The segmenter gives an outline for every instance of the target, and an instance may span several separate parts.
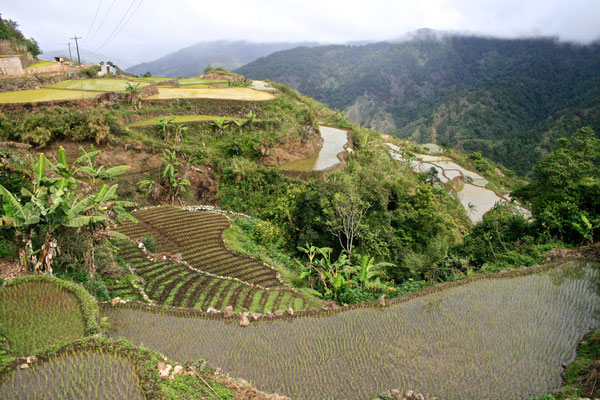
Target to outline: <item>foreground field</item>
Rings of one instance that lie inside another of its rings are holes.
[[[561,363],[571,360],[577,342],[585,332],[600,326],[597,316],[600,306],[598,265],[581,262],[569,262],[550,271],[513,278],[479,280],[383,308],[368,306],[319,317],[304,317],[267,323],[257,323],[245,328],[218,320],[170,315],[167,311],[148,312],[132,307],[105,307],[102,312],[112,323],[110,336],[127,338],[178,359],[206,358],[214,366],[222,367],[231,374],[248,380],[262,390],[279,392],[297,399],[329,398],[362,399],[390,388],[409,389],[447,399],[525,399],[548,392],[561,384]]]
[[[242,87],[224,88],[167,88],[159,87],[159,95],[153,95],[145,98],[145,100],[163,99],[194,98],[229,100],[258,101],[264,101],[273,100],[277,97],[268,93],[247,88]]]
[[[99,352],[66,353],[32,368],[22,369],[17,370],[7,379],[0,383],[0,399],[88,399],[143,400],[144,396],[140,388],[140,383],[133,366],[129,361],[115,355]]]
[[[78,339],[84,336],[86,328],[78,299],[71,293],[59,287],[53,282],[48,282],[41,280],[30,281],[11,285],[0,290],[0,317],[2,332],[8,342],[10,354],[21,356],[29,355],[34,349],[40,348],[64,341]]]
[[[50,101],[69,100],[73,100],[91,98],[95,97],[104,92],[94,92],[78,90],[43,89],[34,89],[32,90],[23,90],[11,92],[4,92],[0,93],[0,103],[26,103]]]

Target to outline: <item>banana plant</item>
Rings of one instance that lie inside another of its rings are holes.
[[[394,264],[386,262],[375,263],[375,258],[364,255],[361,259],[360,264],[348,267],[347,270],[350,274],[355,275],[362,288],[368,285],[377,286],[382,278],[386,276],[384,268],[394,266]]]
[[[72,229],[81,230],[82,234],[91,236],[109,220],[124,218],[135,220],[125,209],[134,205],[132,202],[119,201],[116,194],[117,185],[103,185],[96,193],[86,196],[77,192],[78,185],[73,176],[73,166],[68,165],[64,150],[60,148],[58,162],[52,165],[41,152],[37,161],[33,163],[32,182],[32,189],[21,188],[21,195],[24,200],[18,198],[0,184],[0,193],[2,197],[3,213],[0,217],[0,226],[7,226],[14,229],[21,243],[19,251],[21,265],[35,272],[46,272],[52,275],[52,262],[55,255],[60,250],[56,239],[60,234]],[[59,176],[50,178],[45,175],[47,165]],[[43,236],[42,244],[35,249],[32,238]]]
[[[104,166],[97,166],[96,157],[102,152],[98,150],[94,150],[94,146],[91,144],[89,153],[82,147],[78,148],[82,154],[75,162],[74,165],[78,165],[83,163],[87,164],[80,167],[75,170],[75,176],[82,173],[88,175],[91,184],[94,185],[100,180],[113,180],[131,167],[127,165],[116,166],[108,169]]]

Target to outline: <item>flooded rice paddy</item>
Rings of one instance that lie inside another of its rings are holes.
[[[102,313],[111,323],[110,337],[124,337],[180,361],[206,359],[213,367],[221,367],[233,376],[244,378],[264,391],[281,393],[296,399],[367,399],[386,389],[412,390],[448,400],[475,399],[527,399],[560,387],[562,366],[573,359],[577,343],[585,333],[600,326],[600,275],[598,265],[579,261],[572,261],[545,272],[517,277],[476,280],[464,285],[439,291],[384,308],[374,307],[359,308],[328,315],[253,323],[244,329],[236,323],[193,316],[174,316],[165,311],[150,312],[128,307],[104,307]]]
[[[276,96],[266,92],[243,87],[223,88],[174,88],[158,87],[159,94],[154,95],[144,98],[145,100],[162,99],[169,99],[186,98],[190,99],[197,98],[225,100],[260,101],[274,100]]]
[[[347,136],[347,131],[340,129],[320,125],[319,128],[323,140],[323,144],[320,150],[308,158],[281,165],[281,168],[286,170],[309,171],[318,171],[327,169],[339,163],[338,154],[344,151],[344,147],[348,141]]]

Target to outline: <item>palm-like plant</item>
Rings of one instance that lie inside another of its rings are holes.
[[[136,106],[139,100],[139,95],[141,94],[140,83],[133,84],[129,82],[127,82],[124,92],[125,95],[128,101],[131,106]]]
[[[118,200],[116,194],[117,185],[104,185],[94,194],[84,196],[77,192],[79,182],[75,178],[75,169],[67,163],[65,152],[62,146],[59,151],[59,161],[54,165],[41,153],[37,161],[32,163],[34,168],[32,174],[32,189],[21,188],[22,201],[0,184],[0,192],[2,196],[4,213],[0,217],[0,226],[4,225],[13,228],[21,243],[19,252],[21,265],[34,271],[52,273],[52,261],[58,250],[57,236],[69,230],[79,230],[90,238],[102,228],[110,219],[125,218],[136,220],[124,209],[135,204]],[[32,240],[34,236],[43,237],[40,247],[35,247]],[[59,177],[46,177],[47,165],[56,173]]]
[[[164,167],[162,171],[160,179],[158,181],[152,180],[143,180],[138,184],[140,188],[146,191],[146,195],[152,195],[157,200],[163,192],[166,193],[167,200],[172,206],[176,202],[180,202],[180,196],[186,193],[187,187],[191,185],[190,181],[181,176],[178,169],[182,164],[177,158],[177,153],[166,148],[163,153],[162,161]]]

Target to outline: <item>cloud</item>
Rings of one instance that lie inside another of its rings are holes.
[[[195,0],[177,0],[167,3],[163,0],[133,0],[133,9],[142,1],[141,5],[118,36],[103,46],[132,2],[128,0],[114,0],[113,8],[108,12],[113,0],[95,1],[66,0],[42,1],[9,0],[3,6],[3,17],[16,20],[27,37],[35,37],[44,49],[66,48],[65,43],[75,34],[82,36],[88,32],[97,8],[101,4],[91,37],[107,14],[105,21],[94,38],[84,38],[82,45],[86,49],[137,61],[158,58],[166,53],[197,42],[223,39],[267,42],[288,41],[311,41],[337,43],[360,40],[383,40],[399,37],[406,32],[422,28],[463,31],[502,37],[543,36],[557,36],[564,40],[586,42],[600,38],[600,3],[596,0],[507,0],[503,1],[475,0],[430,0],[426,1],[384,0],[230,0],[226,2],[199,2]]]

